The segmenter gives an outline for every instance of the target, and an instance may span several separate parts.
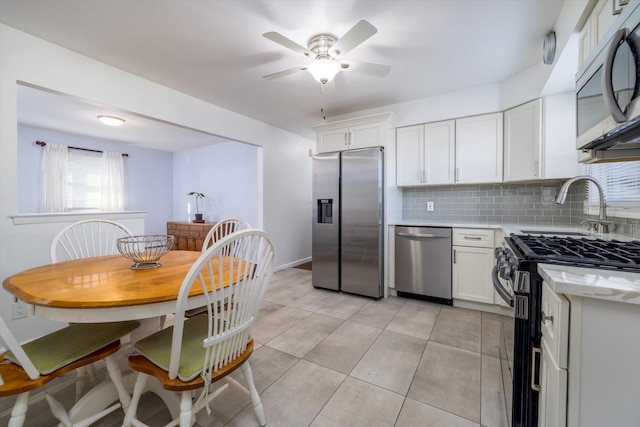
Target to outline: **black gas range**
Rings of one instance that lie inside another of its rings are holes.
[[[513,233],[504,238],[503,247],[495,249],[496,264],[493,270],[493,285],[497,292],[510,306],[514,307],[514,358],[513,362],[512,427],[538,427],[538,405],[540,361],[531,350],[540,346],[541,332],[541,306],[542,279],[537,270],[538,264],[543,263],[592,268],[631,271],[640,272],[640,241],[629,241],[609,240],[580,237],[538,235]]]

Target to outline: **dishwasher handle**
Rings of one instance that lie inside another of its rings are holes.
[[[411,233],[397,232],[396,231],[395,236],[399,237],[418,238],[418,239],[425,238],[425,239],[430,238],[444,238],[446,239],[451,237],[447,235],[429,234],[419,234]]]

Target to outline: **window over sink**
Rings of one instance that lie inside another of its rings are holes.
[[[622,162],[593,164],[589,166],[589,175],[596,179],[602,186],[607,205],[607,212],[609,216],[628,218],[640,218],[640,161],[631,161],[629,162]],[[597,188],[590,182],[587,188],[587,199],[585,203],[585,213],[596,215],[598,214],[599,199]]]

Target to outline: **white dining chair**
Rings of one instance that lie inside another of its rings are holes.
[[[185,277],[177,299],[175,324],[135,343],[135,351],[129,358],[129,366],[138,373],[130,405],[123,422],[123,426],[145,426],[137,418],[137,407],[148,380],[158,379],[164,389],[180,393],[180,416],[166,426],[187,427],[193,425],[195,414],[207,406],[221,392],[232,385],[244,391],[250,396],[259,424],[264,427],[266,420],[260,398],[255,387],[249,363],[249,358],[254,347],[249,328],[255,320],[273,272],[274,252],[272,244],[264,231],[251,229],[232,233],[216,242],[199,257]],[[203,291],[208,312],[188,319],[184,313],[194,305],[200,305],[201,297],[196,300],[190,297],[194,288]],[[242,369],[249,390],[227,375],[239,367]],[[210,391],[211,385],[220,380],[225,380],[225,384],[214,392]],[[225,302],[232,300],[233,304],[223,307]],[[223,254],[232,252],[232,258]]]
[[[62,382],[38,394],[41,398],[43,393],[52,413],[64,427],[83,427],[88,426],[122,406],[125,411],[130,402],[130,397],[123,384],[120,370],[113,356],[120,347],[120,338],[128,334],[139,326],[139,322],[133,321],[93,324],[73,324],[55,332],[48,334],[22,345],[17,340],[0,315],[0,340],[8,351],[0,354],[0,397],[18,396],[11,411],[8,427],[22,427],[25,423],[29,404],[38,400],[34,395],[30,400],[30,392],[40,388],[69,372],[79,369],[100,360],[104,360],[107,366],[108,378],[116,388],[119,401],[98,413],[90,415],[83,419],[77,420],[54,398],[53,393],[69,385],[68,382]]]
[[[246,220],[239,218],[226,218],[216,223],[210,230],[205,238],[202,248],[202,252],[204,252],[220,239],[234,232],[252,228]],[[185,315],[188,317],[193,317],[206,311],[206,307],[197,307],[186,311]],[[228,253],[222,253],[227,256],[231,254]],[[232,250],[229,246],[226,250]]]
[[[99,256],[117,254],[117,240],[122,237],[128,237],[132,234],[128,228],[123,225],[113,221],[102,219],[90,219],[77,222],[69,225],[62,229],[54,238],[51,245],[51,262],[55,262]]]
[[[131,236],[131,232],[126,226],[110,220],[102,219],[89,219],[76,222],[65,227],[59,231],[52,241],[50,249],[51,263],[119,253],[117,247],[117,240],[122,237]],[[96,385],[98,381],[97,370],[93,364],[89,364],[77,370],[77,375],[91,385]],[[76,386],[76,400],[80,399],[84,391],[85,381],[77,381]]]
[[[210,246],[223,237],[228,235],[234,232],[246,229],[250,229],[251,225],[245,220],[240,218],[231,217],[222,220],[216,223],[210,230],[204,240],[202,248],[202,252],[206,251]]]

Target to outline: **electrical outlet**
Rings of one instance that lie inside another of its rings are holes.
[[[434,202],[432,201],[428,201],[427,204],[427,211],[431,211],[430,212],[434,211]]]
[[[22,301],[18,300],[13,303],[13,317],[12,315],[13,320],[24,318],[28,317],[28,305]]]

